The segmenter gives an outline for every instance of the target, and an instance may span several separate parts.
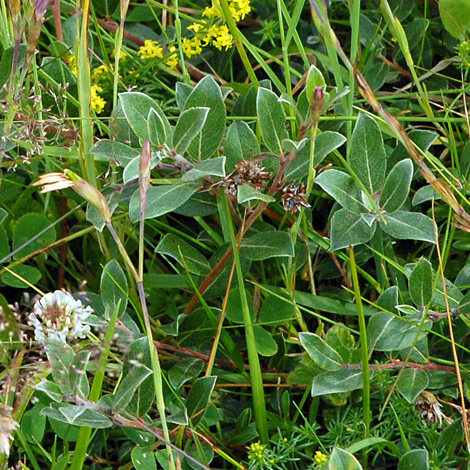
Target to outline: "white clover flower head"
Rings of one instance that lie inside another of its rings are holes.
[[[84,307],[80,301],[73,298],[71,294],[58,290],[54,292],[45,294],[34,306],[33,310],[29,316],[30,321],[35,328],[35,339],[39,342],[45,344],[47,340],[53,338],[65,343],[68,338],[80,338],[84,337],[90,332],[90,325],[83,325],[83,321],[94,311],[90,306]]]
[[[4,405],[0,403],[0,452],[8,456],[10,452],[10,445],[13,438],[12,433],[20,426],[12,417],[12,408],[8,406]]]

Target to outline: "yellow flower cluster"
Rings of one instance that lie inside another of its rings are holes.
[[[92,81],[96,82],[91,85],[90,93],[91,91],[91,105],[96,114],[100,114],[103,110],[107,102],[98,94],[103,91],[102,87],[98,85],[109,72],[105,65],[101,65],[93,70],[91,76]],[[69,68],[72,74],[77,78],[77,64],[75,55],[72,54],[67,57]]]
[[[192,31],[194,35],[191,39],[183,38],[183,51],[188,58],[190,58],[202,52],[202,48],[211,45],[215,47],[219,50],[232,48],[233,43],[233,39],[225,22],[223,13],[217,4],[212,2],[211,7],[206,7],[203,13],[203,18],[201,22],[190,25],[187,29]],[[247,14],[251,12],[250,0],[229,0],[228,4],[233,17],[237,22],[243,20]]]
[[[138,54],[142,59],[158,58],[159,59],[163,58],[163,47],[159,46],[157,41],[145,40],[144,45],[140,47]]]
[[[178,57],[176,51],[176,47],[174,46],[170,46],[170,50],[169,48],[171,54],[165,63],[170,68],[168,69],[172,70],[177,67],[178,63]]]
[[[192,39],[184,38],[183,39],[182,46],[184,54],[189,58],[193,56],[197,55],[202,52],[201,42],[199,38],[195,35]]]
[[[321,452],[320,451],[316,451],[314,458],[315,461],[318,466],[323,466],[328,460],[327,456]]]
[[[164,56],[164,49],[159,45],[157,41],[145,40],[144,45],[140,47],[138,54],[142,59],[149,59],[153,58],[162,59]],[[169,49],[170,54],[169,58],[164,62],[172,71],[178,64],[178,58],[175,46],[171,46]],[[189,52],[188,46],[186,46],[186,47]],[[183,49],[185,46],[183,42]]]
[[[93,70],[91,76],[92,81],[98,83],[102,80],[105,79],[109,72],[107,67],[105,65],[101,65]]]
[[[96,114],[100,114],[103,110],[105,106],[106,102],[98,93],[103,91],[103,88],[95,84],[94,83],[91,87],[91,105]]]
[[[228,5],[233,17],[237,22],[243,20],[247,14],[251,12],[250,0],[229,0]],[[203,16],[206,16],[211,19],[223,18],[223,14],[218,5],[213,2],[212,3],[211,7],[206,7],[203,13]]]

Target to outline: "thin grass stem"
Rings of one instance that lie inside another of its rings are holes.
[[[246,53],[244,46],[245,41],[243,36],[239,30],[234,19],[229,7],[227,0],[220,0],[220,5],[224,14],[225,20],[234,39],[235,44],[242,60],[244,66],[253,85],[257,88],[259,84],[258,80],[251,64]]]
[[[365,426],[364,437],[365,439],[369,438],[370,428],[370,382],[369,361],[369,357],[367,335],[367,331],[358,276],[358,275],[353,247],[349,247],[349,254],[350,264],[352,279],[353,283],[358,314],[358,319],[360,330],[360,339],[362,359],[363,385],[363,421]],[[365,454],[364,455],[364,459],[366,459]]]
[[[244,279],[236,237],[232,224],[229,224],[229,232],[239,284],[240,296],[242,307],[249,363],[250,367],[250,376],[252,387],[254,411],[257,428],[261,443],[269,446],[269,436],[267,424],[266,406],[264,392],[263,381],[252,321],[247,299],[247,295],[245,290]],[[230,210],[227,197],[222,191],[221,195],[224,203],[223,207],[227,217],[230,218]]]
[[[80,32],[76,42],[75,47],[77,62],[77,79],[79,102],[81,135],[79,156],[83,177],[92,185],[97,188],[96,173],[93,156],[90,152],[94,142],[94,126],[90,111],[91,107],[91,82],[90,65],[88,51],[88,29],[90,5],[90,0],[84,0],[83,5],[81,25],[79,27]]]

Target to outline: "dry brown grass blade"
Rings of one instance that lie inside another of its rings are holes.
[[[449,327],[449,331],[453,356],[455,364],[456,373],[461,401],[461,410],[464,433],[467,446],[467,448],[470,452],[470,443],[469,426],[467,418],[467,412],[465,404],[465,392],[462,378],[460,370],[460,366],[456,347],[451,318],[452,316],[449,304],[442,260],[436,223],[434,223],[434,228],[436,243],[436,247],[439,263],[439,269],[441,276],[446,306],[446,309]],[[434,210],[434,204],[433,206],[433,212]]]

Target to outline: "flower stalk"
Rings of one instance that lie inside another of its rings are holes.
[[[67,169],[62,173],[51,173],[43,175],[33,185],[42,187],[41,193],[70,188],[80,195],[99,212],[117,245],[124,262],[131,272],[136,282],[143,313],[145,327],[151,355],[157,405],[161,418],[164,435],[168,442],[170,438],[165,416],[165,404],[163,394],[162,374],[158,354],[154,344],[143,283],[144,230],[148,191],[150,182],[151,148],[149,139],[145,140],[141,154],[139,177],[140,205],[139,267],[137,271],[112,223],[110,210],[106,200],[101,192],[78,175],[72,171]],[[82,466],[89,439],[85,439],[87,444],[80,448],[80,452],[76,454],[72,463],[72,470],[79,470]],[[170,469],[175,469],[174,457],[171,448],[167,446],[168,453],[170,460]]]

